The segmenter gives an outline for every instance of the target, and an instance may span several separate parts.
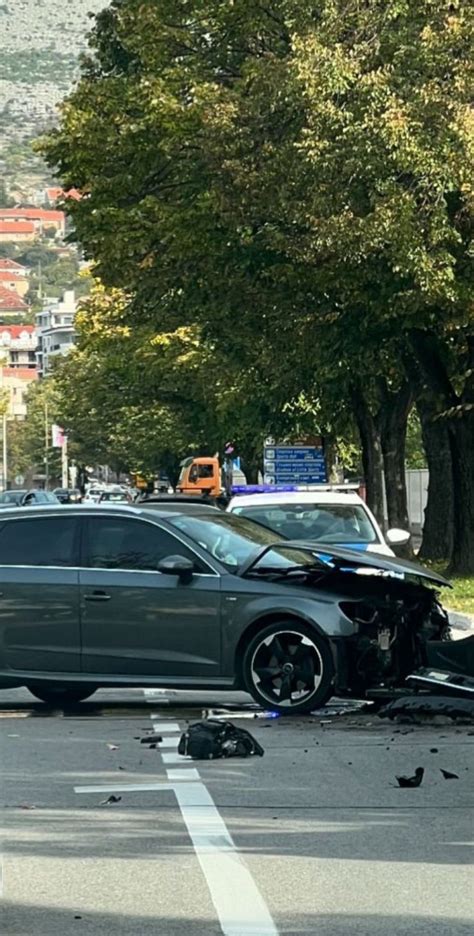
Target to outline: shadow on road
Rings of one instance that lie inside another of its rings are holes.
[[[69,936],[76,933],[82,936],[157,936],[186,936],[189,932],[194,936],[222,936],[222,931],[215,919],[205,919],[192,915],[186,917],[182,915],[164,917],[102,913],[77,909],[51,909],[43,905],[20,906],[4,901],[0,913],[1,930],[11,936]],[[275,920],[280,936],[314,936],[319,933],[329,936],[448,936],[467,936],[472,933],[472,924],[470,920],[430,916],[428,911],[426,916],[412,915],[400,915],[328,914],[300,915],[296,913],[288,920]],[[137,904],[141,900],[138,889]]]

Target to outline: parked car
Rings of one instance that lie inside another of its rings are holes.
[[[56,504],[61,503],[55,494],[50,492],[39,489],[40,490],[27,490],[9,491],[3,492],[0,496],[0,507],[11,507],[12,505],[21,506],[31,506],[43,504]]]
[[[104,492],[105,494],[106,488],[104,487],[94,487],[90,486],[86,491],[83,500],[84,503],[97,503]]]
[[[99,497],[97,501],[99,503],[131,503],[131,498],[126,490],[118,489],[120,490],[107,490],[102,492]]]
[[[52,492],[58,499],[62,503],[66,504],[73,503],[80,503],[82,500],[82,495],[80,490],[73,488],[57,488]]]
[[[24,498],[27,493],[27,490],[8,490],[0,493],[0,507],[19,506],[21,505]]]
[[[439,657],[463,660],[463,641],[447,642],[448,620],[432,587],[449,585],[442,576],[409,562],[336,547],[286,541],[261,525],[211,508],[178,512],[123,505],[51,506],[23,511],[14,507],[3,512],[0,521],[0,688],[26,686],[43,701],[80,701],[100,687],[160,686],[185,689],[248,690],[258,703],[282,713],[306,712],[322,705],[334,692],[360,696],[374,688],[403,686],[407,675],[421,665],[435,666]]]
[[[402,546],[410,540],[410,532],[398,529],[390,529],[384,536],[374,516],[362,498],[355,492],[320,491],[302,492],[276,492],[237,496],[232,498],[227,508],[229,512],[252,520],[289,539],[297,539],[341,545],[352,549],[377,553],[394,557],[392,546]]]

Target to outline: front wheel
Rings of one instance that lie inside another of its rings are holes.
[[[325,704],[333,693],[334,667],[330,648],[326,640],[303,624],[289,621],[271,624],[264,628],[252,638],[245,652],[243,660],[243,676],[248,691],[260,705],[283,714],[298,714],[311,711]]]
[[[84,685],[80,686],[62,685],[59,684],[55,685],[48,685],[42,686],[30,685],[27,687],[32,694],[40,700],[50,705],[68,705],[80,702],[92,695],[96,690],[98,686]]]

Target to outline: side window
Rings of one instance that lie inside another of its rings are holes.
[[[156,571],[161,560],[171,555],[181,555],[193,561],[196,572],[205,572],[209,571],[194,553],[171,533],[153,524],[139,520],[120,517],[91,517],[87,523],[86,550],[86,565],[91,568],[136,570],[141,571]]]
[[[5,522],[0,529],[0,565],[57,566],[73,566],[78,564],[75,555],[75,537],[77,525],[77,519],[73,517],[50,517],[46,518],[14,519]]]

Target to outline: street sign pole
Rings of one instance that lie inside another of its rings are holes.
[[[67,436],[65,436],[64,439],[61,452],[62,476],[62,484],[63,488],[68,488],[69,486],[68,456],[68,443]]]
[[[45,400],[44,409],[44,421],[45,453],[44,459],[45,469],[45,489],[48,490],[49,488],[49,421],[48,404]]]
[[[8,490],[8,460],[7,437],[7,414],[5,413],[3,414],[2,437],[3,459],[3,482],[4,490]]]

